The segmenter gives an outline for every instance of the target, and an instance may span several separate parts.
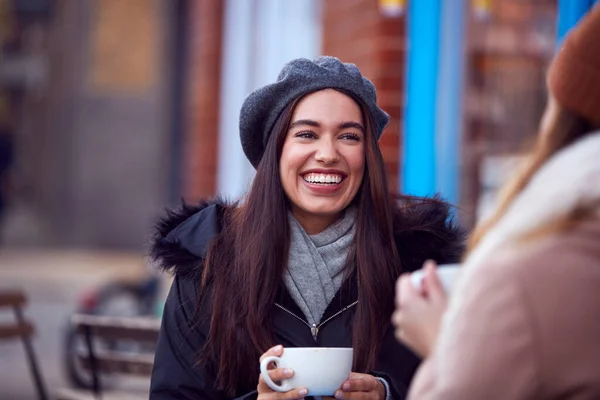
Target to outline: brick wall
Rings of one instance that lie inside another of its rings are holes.
[[[15,200],[11,221],[7,221],[7,243],[19,246],[40,246],[137,249],[147,240],[152,225],[166,204],[168,159],[165,149],[169,133],[166,128],[170,117],[169,81],[170,61],[165,43],[170,24],[167,14],[173,0],[108,1],[57,1],[51,17],[44,23],[22,26],[22,54],[38,58],[47,68],[47,75],[41,85],[21,93],[14,116],[17,142],[16,166],[18,195]]]
[[[405,30],[404,18],[385,18],[380,13],[377,0],[323,0],[323,54],[335,56],[346,62],[351,62],[357,64],[365,76],[372,80],[377,89],[379,105],[391,116],[390,122],[381,140],[380,144],[389,176],[392,190],[398,190],[398,173],[400,160],[402,107],[404,84]]]
[[[189,102],[187,113],[188,128],[183,141],[183,193],[186,200],[191,201],[214,195],[216,190],[217,169],[220,84],[221,57],[222,51],[222,26],[224,2],[209,0],[191,0],[190,27],[190,89],[188,94]]]
[[[477,212],[484,190],[482,167],[484,161],[494,155],[507,156],[523,150],[535,137],[546,100],[545,71],[554,51],[556,16],[556,0],[538,0],[534,2],[525,2],[521,0],[497,0],[492,3],[491,15],[485,20],[470,19],[467,36],[467,62],[468,76],[465,86],[465,129],[462,146],[461,169],[461,208],[467,212],[461,217],[465,226],[472,226],[478,218]]]
[[[494,2],[490,18],[484,21],[469,20],[467,52],[468,77],[466,84],[465,128],[461,159],[461,207],[465,212],[464,221],[467,226],[473,224],[480,193],[479,169],[485,154],[512,152],[520,148],[524,138],[534,135],[545,98],[543,82],[544,70],[553,48],[556,1],[542,0],[531,3],[518,0],[499,0]],[[335,56],[345,61],[356,63],[378,89],[378,103],[391,115],[391,121],[380,143],[392,190],[398,191],[400,163],[404,91],[404,67],[406,48],[405,17],[387,18],[380,13],[377,0],[328,0],[322,2],[322,53]],[[184,196],[189,200],[212,195],[216,191],[220,71],[221,67],[223,3],[207,0],[190,0],[192,4],[190,79],[191,83],[187,137],[184,141]]]

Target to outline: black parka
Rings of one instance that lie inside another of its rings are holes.
[[[215,373],[208,367],[201,366],[198,361],[209,329],[209,317],[197,317],[210,315],[210,310],[203,304],[198,311],[198,292],[204,257],[208,246],[221,229],[223,210],[229,206],[217,201],[193,207],[187,206],[169,213],[160,223],[152,246],[152,254],[164,268],[172,270],[176,275],[166,302],[151,383],[150,400],[182,399],[227,399],[223,393],[215,389]],[[463,250],[464,234],[452,223],[447,205],[435,200],[413,200],[408,204],[399,205],[394,218],[395,241],[404,271],[412,271],[420,268],[425,260],[432,259],[441,264],[457,262]],[[306,322],[304,315],[289,294],[282,283],[278,291],[278,299],[272,310],[274,333],[277,343],[287,347],[352,347],[352,319],[357,301],[356,283],[348,279],[330,303],[317,330]],[[417,356],[396,340],[391,325],[385,333],[375,371],[369,372],[388,381],[393,399],[404,399],[411,379],[420,361]],[[237,398],[256,399],[256,386],[237,389]]]

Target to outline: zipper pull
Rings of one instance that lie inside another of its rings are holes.
[[[311,331],[311,333],[316,343],[318,337],[319,329],[316,324],[312,324]]]

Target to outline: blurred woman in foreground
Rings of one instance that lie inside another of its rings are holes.
[[[400,277],[397,289],[397,310],[394,316],[397,337],[426,358],[415,378],[409,394],[410,399],[596,399],[600,397],[600,172],[600,8],[596,6],[567,37],[562,48],[553,61],[548,76],[549,102],[541,124],[541,133],[526,166],[506,189],[503,199],[495,215],[473,233],[461,277],[446,308],[447,299],[434,268],[427,268],[424,290],[418,291],[412,287],[407,276]]]

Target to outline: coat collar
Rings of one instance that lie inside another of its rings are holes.
[[[571,212],[582,206],[592,205],[600,200],[600,132],[596,132],[580,140],[557,153],[537,172],[524,190],[517,196],[495,228],[491,230],[469,257],[464,266],[484,265],[486,260],[497,249],[508,243],[512,245],[519,239],[567,215]]]
[[[457,262],[463,254],[465,232],[453,221],[450,206],[438,198],[419,198],[404,196],[397,203],[393,217],[394,238],[402,264],[403,271],[412,271],[420,268],[426,259],[432,259],[441,263]],[[202,273],[204,259],[210,243],[226,223],[226,214],[237,205],[226,203],[218,198],[192,206],[185,204],[174,210],[170,211],[156,224],[155,231],[150,243],[150,256],[164,270],[173,272],[181,276],[196,278]]]
[[[540,168],[526,187],[513,201],[502,218],[486,235],[465,261],[462,267],[463,271],[457,284],[442,323],[445,326],[455,320],[457,313],[461,312],[466,301],[465,293],[471,293],[469,286],[478,281],[478,273],[496,259],[509,252],[518,253],[531,243],[520,239],[567,215],[578,207],[593,204],[600,199],[600,131],[586,137],[557,153]],[[448,339],[450,330],[443,327],[440,342]]]

